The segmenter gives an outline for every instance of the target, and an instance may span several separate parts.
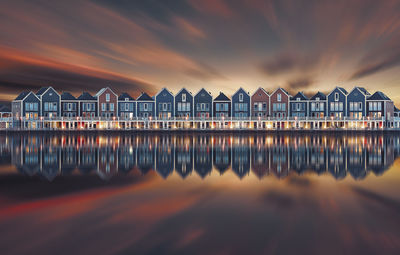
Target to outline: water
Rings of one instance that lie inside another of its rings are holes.
[[[64,134],[58,133],[36,134],[35,133],[0,135],[0,249],[2,254],[292,254],[398,254],[400,247],[400,173],[398,156],[400,151],[400,133],[340,133],[328,134],[310,133],[288,134],[222,133],[156,133]]]

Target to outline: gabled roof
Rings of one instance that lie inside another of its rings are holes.
[[[179,91],[176,95],[177,95],[183,91],[187,91],[185,92],[188,93],[191,95],[193,94],[185,88],[183,88],[180,90]]]
[[[240,91],[242,90],[243,92],[249,96],[250,96],[248,91],[247,93],[241,86],[233,95],[235,95]]]
[[[328,95],[329,96],[331,94],[337,89],[345,95],[348,95],[348,93],[344,88],[336,86]]]
[[[148,93],[143,92],[142,93],[137,99],[137,101],[154,101],[154,99],[147,94]]]
[[[61,100],[76,100],[76,98],[68,92],[63,92],[61,96]]]
[[[118,95],[112,91],[109,87],[105,87],[107,88],[103,88],[96,93],[95,96],[96,97],[100,96],[102,94],[108,89],[116,96]]]
[[[400,111],[395,105],[394,108],[394,112],[400,112]]]
[[[93,100],[97,100],[97,99],[87,92],[83,92],[78,98],[78,100],[83,100],[87,101],[86,100],[88,101]]]
[[[203,92],[212,97],[211,93],[206,90],[203,88],[201,89],[196,93],[195,97],[201,93],[202,92]]]
[[[271,94],[271,95],[276,93],[278,90],[282,90],[289,98],[290,96],[289,92],[288,92],[283,88],[280,87],[278,88],[272,93]]]
[[[4,105],[0,105],[0,112],[5,113],[10,113],[11,111],[8,107]]]
[[[135,99],[129,95],[130,94],[124,92],[124,93],[121,94],[118,98],[118,100],[123,101],[125,101],[127,98],[129,101],[133,101]]]
[[[161,93],[164,91],[165,91],[171,95],[174,96],[172,92],[170,92],[167,88],[163,88],[154,96],[156,97]]]
[[[30,92],[28,91],[23,91],[25,92],[21,92],[14,100],[15,101],[19,100],[23,100]]]
[[[47,90],[47,89],[51,87],[42,87],[37,91],[36,95],[40,96],[40,95],[44,94]]]
[[[291,100],[295,100],[294,101],[298,99],[298,98],[302,101],[308,100],[308,98],[302,93],[304,92],[298,92],[295,96],[291,97]]]
[[[213,100],[216,101],[231,101],[230,98],[227,97],[224,93],[220,92],[220,94]]]
[[[383,93],[384,92],[378,91],[376,92],[372,95],[367,98],[367,100],[387,100],[391,101],[389,100],[392,100]]]
[[[362,87],[356,87],[358,86],[354,87],[352,91],[349,93],[351,93],[355,90],[357,89],[358,90],[365,96],[367,96],[371,95],[366,89]]]
[[[260,87],[251,95],[253,96],[260,90],[264,93],[269,96],[268,92],[264,89],[261,87]]]
[[[310,100],[316,100],[316,98],[319,98],[319,100],[326,100],[326,95],[319,91],[315,94],[315,95],[310,98]]]

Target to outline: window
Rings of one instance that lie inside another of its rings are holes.
[[[215,106],[217,107],[215,107],[216,111],[220,111],[220,104],[217,103]]]
[[[239,95],[239,101],[242,102],[243,102],[243,94],[241,92]]]
[[[277,101],[280,102],[281,102],[281,94],[278,94],[277,97]]]
[[[314,111],[315,111],[316,105],[316,103],[311,103],[311,110]]]
[[[335,103],[331,102],[330,105],[330,111],[335,111]]]
[[[114,111],[114,103],[110,103],[110,111]]]
[[[186,102],[186,94],[182,94],[182,102]]]
[[[381,102],[378,102],[377,105],[377,110],[380,111],[381,111],[381,106],[382,106]]]
[[[351,101],[349,105],[350,111],[353,111],[354,109],[354,103],[352,102]]]
[[[106,104],[104,103],[102,103],[102,111],[106,111]]]
[[[334,95],[334,100],[337,101],[339,101],[339,95],[336,91]]]
[[[319,109],[320,111],[324,111],[324,103],[322,102],[320,103],[319,104]]]
[[[147,103],[143,103],[143,110],[146,111],[148,110],[148,104]]]
[[[106,96],[106,102],[109,102],[110,100],[110,94],[107,93]]]
[[[362,103],[360,101],[359,104],[359,109],[358,107],[359,111],[360,111],[364,110],[363,109]]]
[[[177,109],[178,111],[182,111],[182,103],[178,102]]]

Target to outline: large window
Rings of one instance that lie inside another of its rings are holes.
[[[107,93],[106,96],[106,102],[109,102],[110,100],[110,94]]]

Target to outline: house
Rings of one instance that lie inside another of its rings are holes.
[[[362,119],[365,115],[366,117],[366,102],[367,98],[371,95],[365,88],[361,87],[356,87],[348,94],[347,99],[347,116],[352,119]]]
[[[88,92],[84,92],[77,98],[79,105],[79,116],[85,118],[93,118],[99,115],[97,109],[98,108],[97,99],[93,96],[88,93]]]
[[[11,111],[8,106],[2,105],[0,103],[0,118],[3,118],[12,117]]]
[[[135,117],[136,117],[136,103],[134,99],[130,95],[126,93],[122,93],[118,98],[118,116],[122,119],[131,119]]]
[[[65,92],[61,94],[61,116],[70,118],[79,116],[79,104],[77,99],[72,95],[68,92]]]
[[[38,119],[40,115],[40,100],[38,96],[32,92],[21,92],[12,102],[12,113],[15,119],[16,118],[24,117],[27,119]]]
[[[213,99],[210,93],[208,92],[203,88],[195,95],[194,100],[194,116],[198,118],[208,118],[212,116],[212,99]]]
[[[285,118],[289,116],[289,100],[290,96],[288,92],[283,88],[279,88],[273,92],[270,97],[271,112],[271,116],[275,118]]]
[[[314,118],[322,118],[326,117],[327,107],[327,99],[326,95],[320,92],[318,92],[313,96],[309,99],[309,101],[308,116]]]
[[[249,93],[244,90],[243,88],[239,88],[232,97],[232,117],[237,118],[246,118],[250,117],[250,97]]]
[[[262,88],[258,88],[251,97],[251,116],[254,117],[267,117],[270,115],[269,110],[269,104],[270,98],[268,93]]]
[[[180,118],[193,117],[193,97],[191,93],[187,90],[183,88],[176,94],[175,99],[175,116]]]
[[[367,98],[367,115],[371,118],[384,118],[387,120],[393,117],[394,115],[394,105],[393,101],[382,92],[378,91],[372,95]]]
[[[298,92],[295,96],[291,97],[289,102],[290,106],[290,116],[293,117],[307,117],[308,115],[308,97],[307,97],[302,93],[304,92]]]
[[[117,94],[112,91],[109,87],[105,87],[107,88],[103,88],[94,96],[97,98],[98,108],[98,116],[100,117],[107,118],[111,118],[117,116],[118,97]]]
[[[337,118],[342,118],[347,115],[346,114],[346,105],[348,92],[343,88],[339,87],[336,87],[333,91],[329,93],[327,97],[328,107],[328,116],[334,117]]]
[[[174,111],[174,95],[169,91],[165,88],[164,88],[155,96],[156,104],[156,116],[160,119],[170,119],[170,118],[175,116]]]
[[[155,103],[154,99],[147,94],[142,92],[142,93],[137,99],[137,117],[140,118],[145,118],[154,117],[155,115]]]
[[[220,92],[220,93],[213,101],[213,117],[219,118],[224,117],[230,117],[231,115],[231,101],[224,93]]]
[[[50,87],[42,87],[36,94],[38,98],[39,98],[41,102],[40,107],[40,116],[42,116],[48,118],[53,118],[59,116],[61,116],[61,111],[60,107],[61,103],[61,97],[60,95],[54,88]]]

